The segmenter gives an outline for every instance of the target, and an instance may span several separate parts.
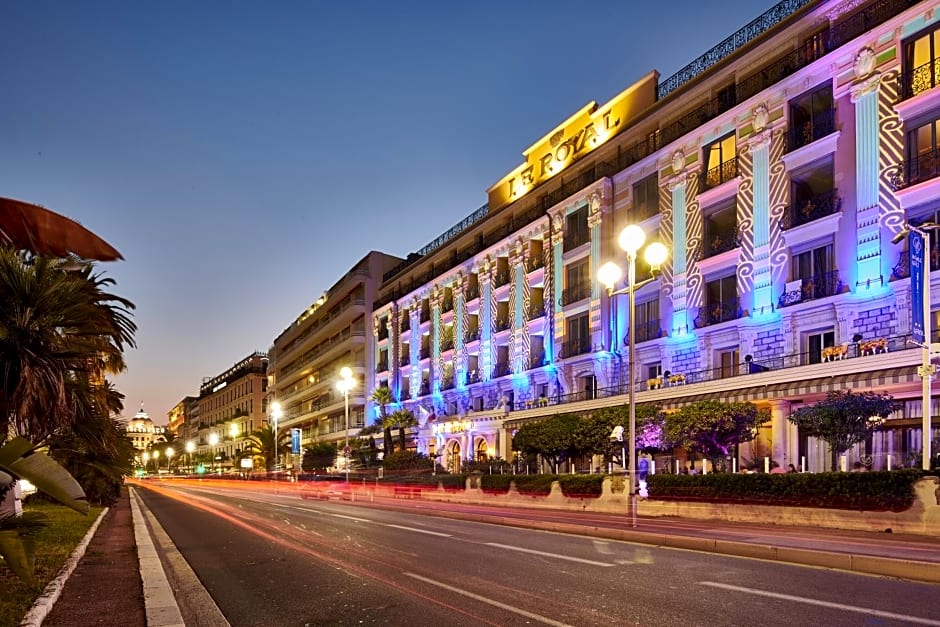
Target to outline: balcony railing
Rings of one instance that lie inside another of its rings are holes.
[[[377,338],[380,341],[387,339],[389,335],[388,327],[384,324],[380,324],[378,331]]]
[[[471,328],[466,331],[466,342],[472,342],[480,339],[481,332],[480,327],[474,327],[476,328]]]
[[[636,342],[639,343],[659,338],[663,336],[660,319],[647,320],[649,321],[638,320],[636,328]],[[629,334],[625,338],[625,345],[629,339]]]
[[[812,120],[807,120],[800,124],[793,125],[789,128],[787,138],[787,151],[789,152],[810,144],[825,136],[829,135],[835,131],[835,117],[834,110],[830,110],[824,112],[814,113]]]
[[[737,228],[733,228],[713,233],[708,233],[702,244],[703,258],[708,258],[737,248],[740,244],[739,234]]]
[[[495,329],[497,332],[504,331],[509,329],[511,325],[509,318],[503,318],[501,319],[497,319],[495,323]]]
[[[402,332],[409,331],[411,327],[410,322],[410,317],[407,316],[402,319],[401,330]]]
[[[442,314],[453,310],[454,305],[452,296],[448,296],[441,300],[441,308]]]
[[[494,280],[494,284],[496,287],[500,287],[509,283],[510,279],[510,272],[508,268],[504,268],[497,271]]]
[[[445,376],[441,381],[441,390],[448,390],[454,388],[454,379],[453,374],[449,376]]]
[[[940,150],[934,149],[921,153],[907,161],[901,163],[894,167],[889,177],[895,189],[899,190],[940,176]]]
[[[465,301],[471,301],[479,297],[479,284],[470,285],[466,288],[465,293]]]
[[[898,262],[893,269],[893,276],[896,280],[910,277],[910,256],[909,251],[902,251],[899,255]],[[932,247],[931,252],[930,267],[931,271],[940,271],[940,250]]]
[[[587,243],[590,239],[590,231],[586,229],[578,229],[564,233],[563,248],[564,252],[567,252]]]
[[[544,303],[536,303],[531,303],[527,312],[527,321],[535,320],[545,315],[544,307]]]
[[[408,366],[410,363],[410,356],[409,354],[405,354],[400,358],[399,362],[399,366],[403,368],[404,367]]]
[[[426,359],[430,357],[430,348],[425,347],[421,347],[419,355],[420,355],[420,359]]]
[[[583,338],[564,342],[562,349],[562,357],[568,358],[591,352],[592,348],[590,338]]]
[[[545,365],[545,356],[544,352],[535,353],[530,355],[529,364],[530,369],[538,368]]]
[[[388,361],[379,361],[376,367],[376,372],[379,373],[384,372],[388,370]]]
[[[698,314],[694,319],[694,324],[695,328],[700,328],[715,324],[737,319],[743,315],[738,297],[724,301],[711,303],[699,308]]]
[[[809,46],[794,50],[736,84],[737,101],[741,102],[773,85],[820,58],[827,52],[820,46]]]
[[[589,282],[583,282],[585,283],[576,284],[563,290],[561,300],[561,305],[566,306],[587,298],[591,295],[591,286]]]
[[[835,213],[841,210],[841,198],[837,194],[836,189],[806,198],[798,199],[784,214],[780,222],[781,229],[785,230],[808,223]]]
[[[446,337],[441,340],[440,346],[440,350],[443,352],[448,351],[453,349],[455,343],[453,337]]]
[[[912,69],[905,68],[901,76],[901,90],[902,98],[906,99],[915,96],[936,86],[940,77],[940,58],[935,58],[927,63]]]
[[[430,307],[423,307],[420,312],[419,322],[423,323],[428,321],[430,318]]]
[[[834,270],[795,280],[787,284],[787,290],[782,293],[778,302],[778,307],[785,307],[799,303],[835,295],[841,291],[842,284],[838,276],[838,271]]]
[[[831,27],[829,49],[832,50],[865,33],[895,16],[910,7],[915,5],[920,0],[881,0],[872,3],[849,17],[838,22]]]
[[[510,374],[510,369],[508,361],[498,361],[494,367],[493,377],[501,377]]]
[[[728,160],[702,174],[701,179],[702,189],[705,190],[713,188],[734,178],[738,175],[738,169],[737,158],[736,156]]]
[[[529,257],[526,262],[526,272],[532,272],[540,268],[544,267],[544,260],[541,255],[535,255]]]

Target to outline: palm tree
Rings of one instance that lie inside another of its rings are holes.
[[[393,399],[390,389],[386,386],[382,386],[374,389],[371,395],[371,400],[379,406],[380,416],[379,424],[383,427],[383,441],[385,454],[393,452],[393,439],[391,430],[395,423],[389,421],[389,416],[387,412],[387,406],[393,403]]]
[[[406,447],[405,434],[406,428],[414,426],[418,424],[412,412],[408,410],[403,409],[395,412],[389,418],[398,429],[399,433],[400,450],[404,451]]]
[[[246,444],[238,458],[261,458],[267,471],[274,470],[280,455],[290,453],[290,433],[282,430],[275,435],[274,428],[270,425],[266,425],[251,433],[246,439]]]
[[[110,388],[105,376],[125,369],[123,354],[124,347],[133,347],[136,327],[131,318],[132,303],[105,290],[115,282],[95,273],[92,263],[80,263],[76,270],[76,261],[45,258],[0,247],[0,441],[4,441],[12,430],[34,442],[40,442],[84,420],[121,410],[121,397]]]

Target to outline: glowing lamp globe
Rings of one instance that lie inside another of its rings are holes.
[[[602,284],[606,286],[608,290],[612,290],[614,286],[622,277],[622,270],[615,262],[607,262],[600,267],[598,271],[598,279]]]
[[[668,256],[668,251],[665,245],[660,242],[653,242],[644,250],[644,260],[652,267],[659,267],[665,262]]]
[[[618,243],[621,248],[632,256],[640,249],[645,241],[646,236],[642,228],[636,225],[629,225],[623,229],[618,238]]]

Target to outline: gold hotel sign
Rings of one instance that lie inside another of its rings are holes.
[[[600,107],[594,100],[583,107],[523,152],[525,161],[488,190],[490,211],[497,209],[520,198],[533,188],[558,174],[571,164],[602,145],[628,126],[628,122],[655,102],[658,78],[658,73],[653,71]]]

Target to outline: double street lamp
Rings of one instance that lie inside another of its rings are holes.
[[[279,463],[278,423],[283,414],[283,410],[281,405],[278,401],[271,402],[270,409],[271,423],[273,431],[273,439],[274,468],[276,471]]]
[[[195,442],[188,440],[185,446],[185,450],[188,455],[188,459],[190,468],[190,473],[192,473],[193,459],[192,455],[196,447]]]
[[[171,471],[171,460],[175,453],[174,449],[171,447],[167,447],[165,451],[167,458],[167,469],[169,474]]]
[[[652,242],[645,248],[644,258],[651,268],[653,276],[638,283],[636,279],[636,260],[638,252],[645,242],[646,234],[638,225],[628,225],[621,233],[618,239],[619,246],[626,252],[628,264],[627,274],[628,278],[626,287],[617,290],[613,289],[623,276],[623,270],[613,261],[603,264],[598,271],[598,280],[606,286],[609,299],[622,294],[629,294],[628,366],[629,378],[629,495],[632,522],[632,526],[637,527],[636,443],[636,426],[634,373],[635,365],[635,337],[636,331],[635,314],[636,310],[635,293],[640,288],[656,279],[660,267],[668,257],[668,250],[661,242]],[[616,338],[617,332],[611,333]],[[614,348],[613,340],[610,349]]]
[[[340,378],[337,382],[337,388],[344,394],[345,418],[344,460],[345,468],[345,475],[346,483],[349,482],[350,449],[349,448],[349,393],[355,386],[355,382],[351,368],[345,366],[340,369]]]
[[[217,433],[210,433],[208,441],[211,448],[211,454],[213,461],[214,466],[217,459],[216,452],[215,448],[219,441],[219,437]]]

